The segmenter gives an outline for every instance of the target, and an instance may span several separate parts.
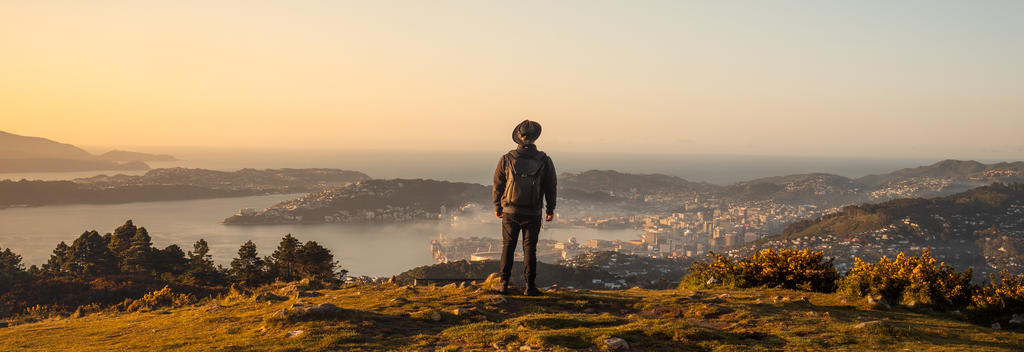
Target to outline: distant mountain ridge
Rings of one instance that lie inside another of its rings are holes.
[[[172,161],[176,159],[169,155],[157,155],[116,150],[97,156],[71,144],[57,142],[46,138],[25,136],[0,131],[0,173],[25,172],[57,172],[107,170],[146,170],[150,167],[143,161]]]

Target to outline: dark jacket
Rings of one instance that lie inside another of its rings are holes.
[[[499,161],[493,177],[493,187],[492,198],[497,213],[504,213],[530,215],[540,215],[544,213],[546,207],[546,214],[553,214],[556,204],[556,194],[557,178],[554,166],[551,158],[545,155],[543,157],[544,167],[540,170],[541,190],[540,196],[544,199],[544,207],[539,200],[535,208],[515,208],[503,203],[503,196],[506,186],[507,169],[514,152],[524,157],[535,157],[540,153],[534,144],[525,144],[502,156]]]

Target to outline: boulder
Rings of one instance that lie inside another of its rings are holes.
[[[507,300],[504,296],[500,295],[490,295],[485,297],[486,300],[490,303],[496,305],[503,304],[507,302]]]
[[[623,339],[616,337],[612,337],[604,340],[605,346],[610,350],[629,349],[629,344]]]
[[[875,297],[868,296],[867,301],[868,305],[873,309],[879,309],[890,310],[892,306],[886,301],[884,297],[879,296]]]
[[[268,292],[264,292],[252,297],[256,302],[277,301],[284,301],[290,299],[287,297]]]
[[[853,327],[859,329],[872,328],[876,328],[885,327],[888,325],[884,322],[879,320],[874,320],[872,321],[861,322]]]
[[[1011,324],[1024,324],[1024,314],[1013,314],[1011,319],[1010,319],[1008,323]]]

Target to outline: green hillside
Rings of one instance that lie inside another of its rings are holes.
[[[539,350],[609,350],[606,339],[621,338],[630,346],[621,350],[722,351],[831,350],[863,351],[894,350],[935,351],[1012,351],[1024,346],[1024,334],[978,326],[959,320],[954,313],[939,313],[922,308],[897,307],[892,310],[872,310],[863,302],[838,295],[776,289],[717,290],[652,290],[634,289],[619,291],[551,290],[543,297],[497,296],[473,286],[402,286],[395,284],[353,284],[324,290],[276,283],[251,293],[234,292],[220,297],[182,305],[188,297],[153,296],[136,305],[137,312],[102,311],[21,323],[0,329],[0,351],[107,351],[132,350],[225,351],[409,350],[420,351]]]

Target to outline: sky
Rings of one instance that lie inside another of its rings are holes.
[[[173,146],[241,148],[439,150],[503,150],[512,145],[511,130],[522,119],[533,119],[545,127],[538,144],[548,151],[710,154],[1024,159],[1024,12],[1023,1],[514,1],[0,1],[0,130],[86,146],[105,145],[154,151]]]

